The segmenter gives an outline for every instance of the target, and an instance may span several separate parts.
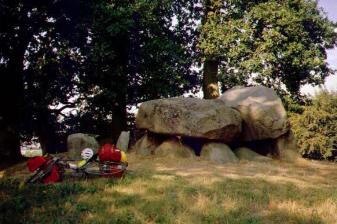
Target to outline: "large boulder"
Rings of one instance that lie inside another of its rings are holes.
[[[272,89],[262,86],[255,86],[253,87],[239,87],[228,90],[222,95],[218,99],[225,103],[226,106],[235,108],[239,111],[243,120],[243,125],[242,129],[241,140],[246,141],[250,141],[266,139],[274,139],[288,132],[290,128],[286,112],[280,99]]]
[[[193,149],[181,143],[178,139],[174,138],[172,138],[163,142],[155,151],[155,155],[162,156],[168,158],[191,158],[195,157],[195,153],[194,153]]]
[[[218,143],[208,143],[203,146],[201,151],[200,158],[211,161],[221,164],[232,163],[238,162],[238,159],[233,152],[226,144]]]
[[[68,136],[67,141],[68,154],[70,158],[77,159],[81,158],[81,151],[85,148],[89,148],[93,149],[94,152],[97,152],[99,147],[99,145],[94,135],[87,134],[81,133],[76,133]]]
[[[242,121],[239,112],[226,106],[220,100],[205,100],[194,98],[186,98],[181,97],[177,98],[173,98],[154,100],[142,103],[136,117],[136,126],[140,129],[146,129],[156,133],[171,135],[175,135],[211,139],[217,139],[229,142],[236,138],[241,131],[241,123]]]
[[[235,148],[234,152],[239,159],[242,160],[253,161],[264,162],[271,161],[272,159],[268,157],[264,156],[261,155],[246,147],[240,147],[236,149]]]

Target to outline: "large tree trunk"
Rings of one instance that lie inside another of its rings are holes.
[[[23,105],[23,78],[22,74],[23,70],[23,63],[25,48],[21,44],[13,50],[9,60],[6,68],[1,69],[3,73],[1,75],[0,81],[1,85],[0,90],[1,107],[0,112],[0,153],[8,159],[12,160],[16,160],[21,158],[20,147],[20,128],[22,119]]]
[[[204,63],[203,82],[203,88],[204,98],[207,99],[213,99],[218,97],[219,95],[218,77],[217,76],[218,70],[218,66],[219,62],[215,60],[212,60],[206,59]]]
[[[56,132],[55,127],[55,119],[51,114],[50,110],[47,108],[41,108],[40,110],[36,112],[37,120],[36,118],[34,130],[36,135],[38,136],[41,147],[44,153],[57,153],[66,151],[66,139],[58,133]]]
[[[219,92],[218,77],[217,77],[219,62],[218,60],[211,57],[211,55],[205,55],[204,61],[203,76],[203,88],[204,98],[207,99],[213,99],[218,97],[219,96]],[[217,0],[204,0],[204,15],[202,19],[202,23],[203,25],[209,22],[210,19],[214,19],[214,15],[220,10],[221,1]]]
[[[27,27],[26,20],[19,24],[21,25],[17,36],[15,36],[15,41],[11,41],[11,45],[12,49],[9,52],[7,63],[1,66],[0,83],[0,104],[1,102],[0,111],[0,154],[4,154],[7,159],[14,160],[22,159],[20,148],[20,132],[23,120],[22,117],[24,109],[24,86],[23,79],[24,57],[30,38],[30,32]],[[22,9],[22,14],[25,15],[26,9]]]
[[[112,117],[112,137],[114,141],[117,141],[117,139],[122,131],[125,131],[127,127],[127,121],[126,106],[124,105],[119,105],[115,107],[114,106]],[[120,103],[118,104],[122,104],[124,103]]]

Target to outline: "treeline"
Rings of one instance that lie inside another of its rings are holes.
[[[202,87],[205,98],[216,98],[223,91],[236,85],[246,85],[250,83],[264,84],[277,90],[279,94],[300,101],[299,87],[306,83],[319,84],[333,72],[326,63],[326,49],[336,45],[337,36],[334,31],[336,25],[327,19],[314,0],[257,0],[253,1],[233,0],[97,0],[90,1],[79,0],[0,0],[0,86],[1,103],[0,116],[0,153],[3,158],[17,158],[20,154],[20,141],[37,137],[46,151],[53,151],[62,149],[67,133],[84,132],[97,134],[114,140],[118,134],[132,123],[132,117],[127,110],[141,102],[156,98],[177,96],[189,92],[194,93]],[[68,113],[72,108],[79,108],[78,112]]]

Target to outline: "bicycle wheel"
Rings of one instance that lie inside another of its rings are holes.
[[[95,175],[100,176],[101,174],[99,163],[95,161],[91,162],[90,162],[85,165],[83,169],[86,174],[91,175]]]
[[[92,175],[108,177],[119,177],[123,176],[123,175],[126,170],[126,164],[122,163],[112,162],[91,162],[86,165],[84,170],[87,174]]]

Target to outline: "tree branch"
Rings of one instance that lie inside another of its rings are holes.
[[[61,114],[62,111],[67,108],[73,108],[77,105],[74,103],[67,103],[67,104],[58,109],[49,109],[52,113]]]

